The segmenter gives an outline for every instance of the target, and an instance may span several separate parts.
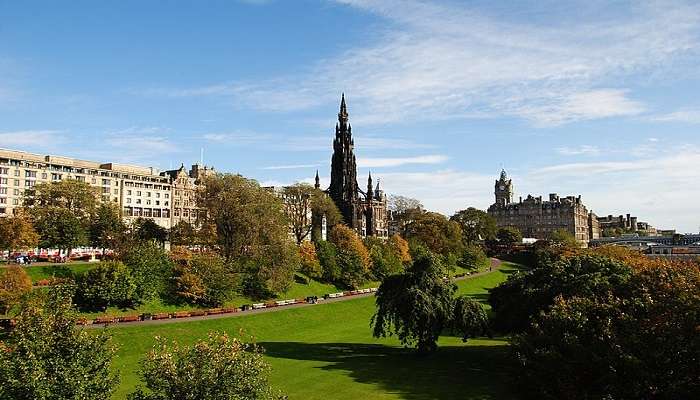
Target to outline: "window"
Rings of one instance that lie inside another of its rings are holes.
[[[159,209],[153,209],[153,217],[160,218],[161,216],[161,210]]]
[[[92,184],[96,184],[96,179],[94,178],[92,178],[91,181]]]
[[[126,201],[127,205],[129,203],[131,203],[131,198],[127,198]]]
[[[142,194],[142,192],[140,191],[138,191],[136,192],[137,196],[141,196]]]
[[[113,192],[114,194],[118,194],[118,192],[119,194],[118,189],[114,189]]]
[[[62,179],[62,175],[60,174],[52,173],[52,177],[50,178],[54,181],[57,181]]]
[[[110,191],[110,189],[108,188],[102,188],[102,194],[105,195],[109,195]]]
[[[20,180],[16,179],[14,181],[14,186],[20,186]]]
[[[85,177],[81,176],[76,176],[75,179],[80,182],[85,182]]]
[[[9,173],[9,169],[7,168],[0,168],[0,174],[7,175]]]
[[[109,179],[102,179],[102,185],[107,186],[109,186],[111,182]]]
[[[0,190],[0,194],[7,194],[7,188],[3,187],[1,187]]]
[[[175,217],[179,217],[180,215],[180,211],[179,209],[175,209],[174,211],[174,215]]]
[[[1,197],[0,200],[0,204],[5,204],[7,203],[7,199],[3,197]]]
[[[20,194],[20,190],[18,189],[13,189],[13,195],[15,196],[19,196]]]
[[[166,209],[165,209],[163,210],[162,211],[162,217],[165,218],[170,218],[170,210]]]
[[[12,204],[16,206],[19,205],[19,199],[13,199]]]
[[[160,205],[160,201],[156,200],[155,203],[155,205]]]
[[[20,172],[17,168],[14,172],[14,176],[20,176]]]
[[[145,208],[144,211],[144,215],[142,216],[147,217],[152,217],[152,210],[149,208]]]
[[[166,199],[169,198],[169,193],[165,193],[164,195]]]
[[[6,208],[0,208],[0,214],[6,214]]]
[[[146,205],[150,205],[151,204],[151,200],[146,200]]]
[[[25,171],[25,177],[28,178],[36,178],[36,171],[26,170]]]
[[[141,204],[141,199],[136,199],[136,204]]]
[[[29,187],[28,188],[35,186],[35,181],[33,181],[25,180],[25,187]]]
[[[131,190],[127,190],[127,195],[131,195],[132,193],[132,191]]]
[[[146,195],[147,197],[151,197],[151,192],[147,192]]]
[[[156,193],[156,197],[155,195],[156,198],[160,198],[160,193]]]
[[[0,184],[6,184],[8,183],[8,179],[6,178],[0,178]]]

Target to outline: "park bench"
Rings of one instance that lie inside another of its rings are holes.
[[[152,319],[155,320],[169,319],[170,317],[171,316],[167,313],[157,313],[152,316]]]
[[[118,321],[123,323],[124,322],[135,322],[140,320],[140,317],[137,315],[132,315],[128,316],[123,316],[118,318]]]
[[[190,312],[186,311],[180,311],[172,314],[173,318],[186,318],[191,316]]]

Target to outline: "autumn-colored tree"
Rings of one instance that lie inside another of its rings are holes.
[[[300,271],[306,275],[312,278],[320,278],[322,274],[322,270],[321,265],[317,256],[315,247],[313,243],[309,241],[306,241],[301,243],[299,247],[299,252],[301,267]]]
[[[183,246],[173,246],[168,254],[171,261],[176,265],[186,265],[190,261],[192,257],[192,253],[187,247]]]
[[[0,251],[5,250],[10,254],[15,250],[22,250],[34,248],[38,245],[39,236],[35,230],[29,217],[23,210],[17,209],[11,217],[0,218]]]
[[[31,291],[32,287],[32,281],[24,269],[18,266],[11,266],[5,269],[4,273],[0,273],[0,307],[6,315],[15,306],[19,303],[22,297]]]
[[[389,244],[402,263],[407,264],[412,261],[408,242],[404,239],[398,234],[393,234],[389,239]]]
[[[350,228],[344,225],[337,225],[330,231],[329,239],[336,247],[340,251],[348,251],[357,255],[362,263],[362,267],[367,273],[371,265],[370,255],[362,240],[356,232]]]

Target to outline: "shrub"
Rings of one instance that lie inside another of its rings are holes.
[[[262,357],[262,350],[255,345],[245,344],[224,334],[211,333],[206,340],[200,340],[191,346],[182,346],[175,342],[170,344],[158,337],[157,342],[144,360],[141,372],[146,388],[140,388],[129,396],[129,400],[174,400],[197,399],[215,400],[248,399],[253,400],[278,399],[282,396],[274,394],[268,382],[269,367]]]
[[[79,290],[77,300],[82,307],[93,310],[108,306],[131,307],[138,303],[141,300],[138,296],[136,282],[125,265],[120,262],[102,262],[97,267],[88,271],[79,278],[78,285]]]
[[[177,298],[189,303],[212,307],[221,306],[229,299],[237,285],[237,280],[235,275],[221,257],[215,254],[207,253],[193,256],[186,265],[181,265],[176,268],[174,280],[174,292]]]
[[[19,303],[22,297],[31,291],[32,287],[32,281],[24,269],[18,266],[9,266],[4,272],[0,272],[0,307],[6,315],[16,304]]]
[[[71,298],[65,288],[55,288],[45,291],[35,291],[23,305],[14,329],[5,343],[0,342],[0,399],[68,399],[101,400],[109,398],[118,381],[118,377],[113,374],[111,367],[114,349],[110,344],[110,339],[105,331],[95,331],[91,332],[76,327],[76,318],[71,306]]]

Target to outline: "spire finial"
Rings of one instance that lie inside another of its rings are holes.
[[[318,189],[320,188],[320,179],[318,170],[316,170],[315,183],[315,188]]]
[[[343,91],[341,98],[340,110],[338,115],[340,123],[346,122],[348,118],[347,108],[345,99]]]

